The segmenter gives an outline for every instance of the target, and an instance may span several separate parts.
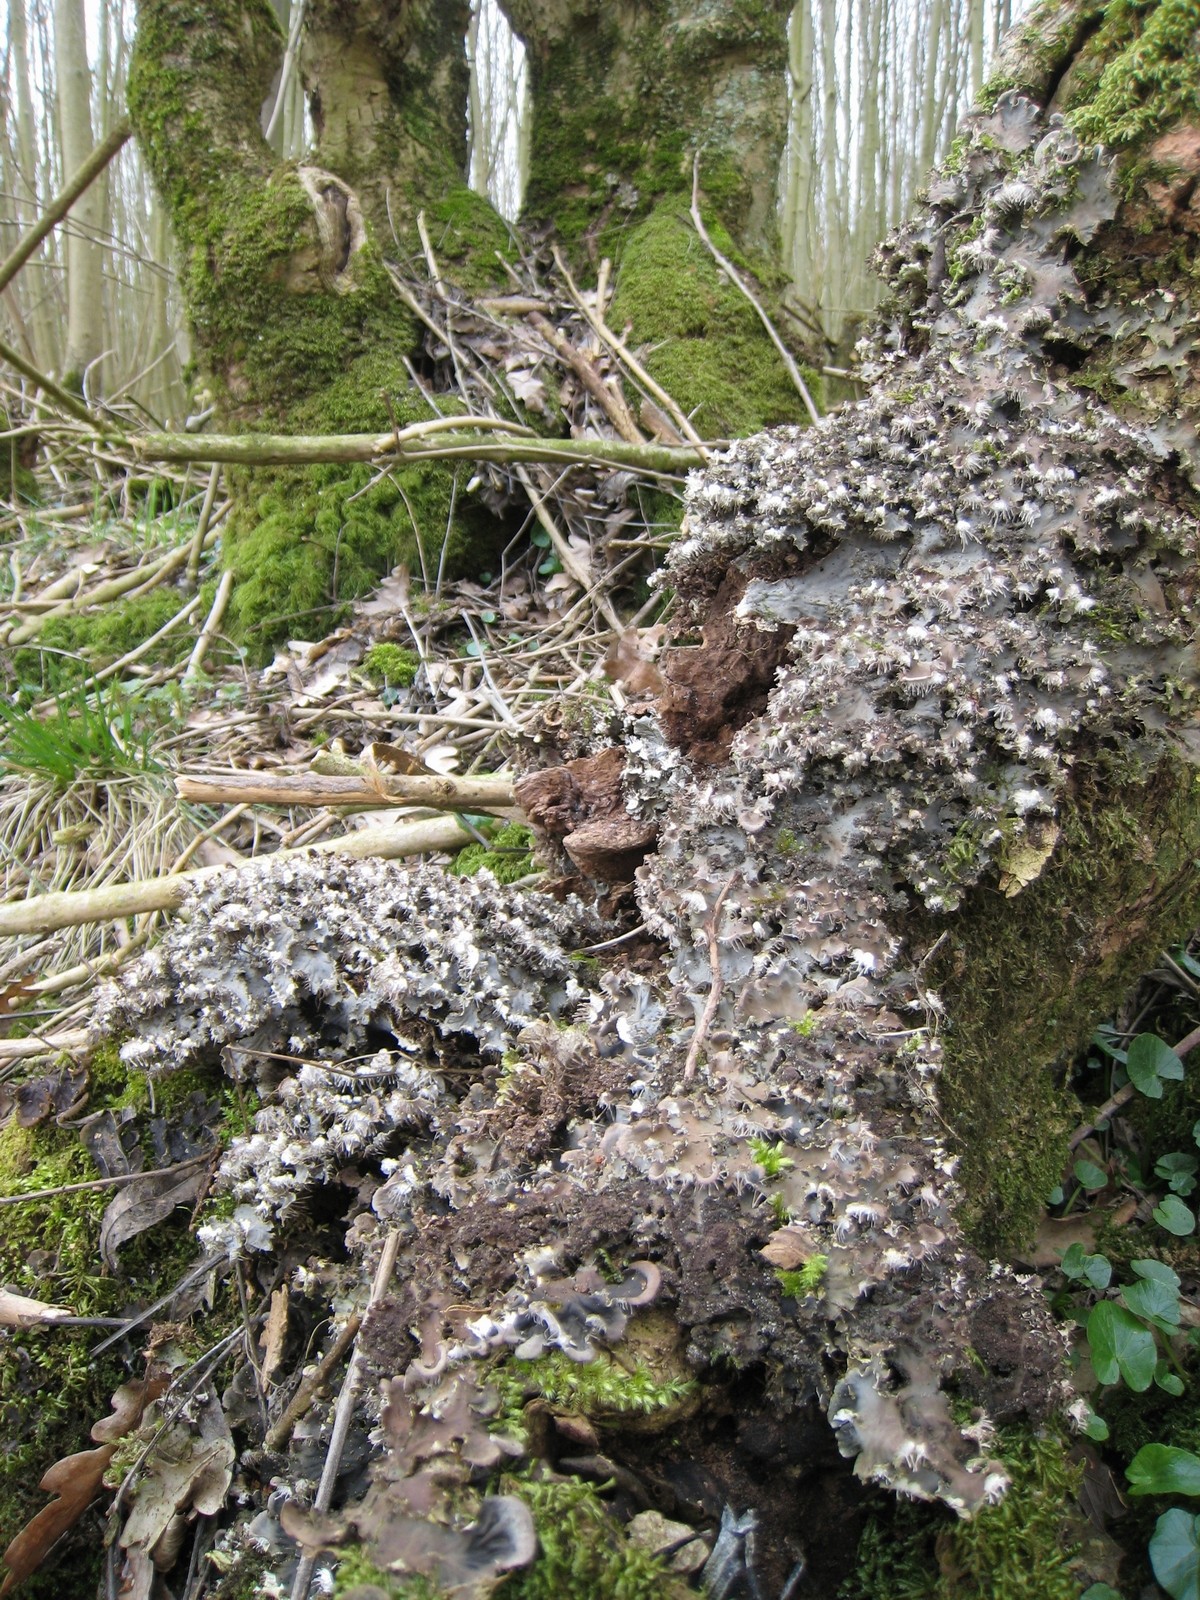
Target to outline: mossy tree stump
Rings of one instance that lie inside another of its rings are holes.
[[[224,426],[375,432],[429,417],[429,402],[411,385],[405,365],[425,334],[390,282],[385,259],[420,260],[419,212],[447,281],[476,292],[503,277],[496,255],[513,251],[512,235],[489,205],[467,187],[467,3],[321,3],[308,6],[298,55],[317,141],[311,159],[281,164],[262,137],[262,112],[279,70],[285,44],[268,0],[144,0],[130,76],[129,103],[136,132],[172,221],[197,363]],[[535,131],[528,215],[594,277],[602,251],[621,261],[612,313],[638,344],[654,344],[650,365],[710,438],[800,417],[802,404],[750,305],[720,272],[686,219],[693,152],[700,151],[714,237],[745,266],[753,264],[771,292],[780,286],[773,192],[785,135],[785,6],[724,7],[699,22],[683,8],[550,14],[543,8],[514,6],[511,16],[531,49]],[[406,467],[359,499],[369,469],[234,474],[241,504],[226,533],[226,559],[237,577],[231,623],[263,651],[274,639],[318,627],[335,601],[361,593],[398,561],[450,571],[483,567],[502,530],[468,495],[451,496],[447,469]]]

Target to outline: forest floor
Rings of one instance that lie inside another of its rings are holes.
[[[231,1482],[241,1487],[244,1523],[265,1515],[276,1479],[234,1458],[230,1429],[259,1409],[277,1449],[313,1406],[327,1417],[364,1305],[345,1318],[318,1360],[328,1284],[302,1306],[284,1283],[198,1277],[192,1230],[221,1150],[248,1128],[257,1100],[242,1087],[188,1080],[171,1092],[140,1079],[89,1026],[97,986],[154,942],[179,899],[175,879],[308,847],[393,856],[421,854],[460,874],[488,867],[504,883],[555,890],[565,863],[541,858],[509,786],[540,744],[562,756],[586,750],[645,684],[671,618],[650,578],[677,531],[683,479],[614,467],[479,469],[512,537],[491,571],[450,579],[433,553],[420,571],[398,568],[338,616],[303,617],[260,665],[254,642],[229,638],[218,542],[230,506],[219,470],[148,473],[135,462],[83,452],[68,441],[55,446],[0,514],[0,645],[7,684],[0,725],[0,1202],[11,1220],[0,1243],[0,1322],[9,1328],[0,1395],[9,1459],[0,1490],[9,1575],[33,1593],[90,1594],[102,1542],[111,1592],[144,1597],[169,1592],[183,1599],[253,1591],[223,1586],[238,1553],[220,1524]],[[1200,962],[1176,949],[1098,1032],[1075,1085],[1092,1110],[1024,1265],[1044,1272],[1065,1316],[1080,1318],[1109,1284],[1097,1262],[1122,1259],[1121,1229],[1181,1206],[1195,1187],[1196,1155],[1173,1147],[1177,1125],[1200,1112],[1196,1087],[1161,1071],[1158,1101],[1131,1103],[1128,1043],[1150,1032],[1190,1049],[1200,1009]],[[489,402],[469,372],[503,369],[527,405],[561,406],[577,434],[614,438],[620,429],[602,398],[623,361],[579,306],[559,308],[577,357],[519,348],[503,306],[431,328],[430,368],[453,366],[463,402],[486,418]],[[1026,1450],[1025,1515],[1053,1515],[1035,1600],[1066,1600],[1090,1581],[1093,1600],[1116,1593],[1124,1555],[1141,1564],[1149,1525],[1137,1511],[1116,1540],[1104,1529],[1125,1508],[1114,1472],[1093,1446],[1076,1442],[1067,1455]],[[877,1521],[847,1471],[829,1518],[843,1517],[850,1546],[870,1526],[875,1539],[846,1595],[953,1597],[1005,1592],[999,1573],[937,1513]],[[719,1537],[710,1525],[645,1525],[648,1566],[625,1557],[621,1593],[680,1594],[708,1572]],[[1165,1424],[1155,1408],[1173,1389],[1160,1381],[1148,1402],[1115,1406],[1124,1460],[1152,1438],[1200,1444],[1200,1425]],[[1188,1334],[1200,1324],[1195,1275],[1183,1274],[1174,1324],[1158,1321],[1157,1347],[1194,1391]],[[639,416],[666,442],[684,442],[666,407],[645,394]],[[637,936],[632,896],[613,895],[604,909]],[[689,1396],[686,1380],[646,1402],[669,1410]],[[257,1570],[295,1571],[269,1542]],[[907,1564],[899,1576],[878,1553],[890,1536]],[[144,1343],[151,1359],[135,1382],[126,1359]],[[186,1452],[173,1477],[164,1440]],[[548,1425],[526,1409],[523,1436]],[[433,807],[427,784],[453,780]],[[932,1558],[942,1570],[909,1588]],[[560,1395],[557,1427],[576,1413]],[[1001,1559],[1014,1560],[1008,1524]]]

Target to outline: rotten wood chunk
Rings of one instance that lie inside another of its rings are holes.
[[[633,817],[626,811],[621,780],[625,760],[623,751],[614,747],[520,779],[515,788],[516,799],[534,826],[561,845],[575,865],[584,875],[604,883],[627,883],[656,842],[655,825]]]
[[[736,609],[749,581],[744,573],[735,569],[724,577],[699,628],[700,644],[673,644],[663,651],[657,663],[664,682],[656,706],[667,741],[695,762],[713,766],[727,760],[736,731],[764,711],[779,668],[784,663],[795,627],[784,625],[768,630],[738,617]]]

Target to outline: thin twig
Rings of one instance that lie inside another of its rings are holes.
[[[266,1452],[276,1452],[285,1444],[294,1426],[309,1409],[316,1395],[327,1381],[356,1337],[363,1318],[356,1313],[347,1322],[331,1347],[312,1374],[301,1382],[295,1394],[281,1415],[264,1436],[263,1447]]]
[[[779,335],[766,311],[732,263],[720,252],[709,235],[702,219],[699,204],[699,168],[700,154],[698,150],[694,157],[691,217],[699,235],[720,267],[753,307],[781,358],[790,377],[805,405],[814,424],[820,421],[820,416],[798,365]]]
[[[121,1174],[8,1196],[0,1196],[0,1206],[18,1205],[36,1202],[69,1194],[118,1187],[143,1179],[177,1173],[190,1167],[211,1161],[214,1153],[210,1152],[187,1159],[169,1167],[133,1173]]]
[[[1073,1151],[1095,1130],[1100,1123],[1106,1121],[1132,1099],[1137,1087],[1131,1079],[1090,1114],[1090,1120],[1080,1126],[1072,1133],[1068,1148]],[[1174,1046],[1174,1053],[1182,1059],[1200,1042],[1200,1026],[1190,1032]]]
[[[222,620],[232,590],[234,579],[232,571],[227,569],[222,575],[209,613],[190,656],[183,675],[184,682],[194,679],[199,673],[209,646]]]
[[[697,1024],[686,1058],[683,1079],[685,1085],[690,1084],[694,1076],[700,1051],[721,999],[724,983],[721,965],[718,933],[721,912],[725,900],[737,877],[736,871],[730,877],[718,896],[708,917],[703,925],[707,940],[710,963],[710,989],[703,1012]]]
[[[364,1358],[361,1345],[356,1345],[338,1397],[328,1450],[313,1506],[317,1515],[329,1511],[361,1380]],[[367,1308],[368,1312],[385,1294],[394,1271],[400,1243],[400,1230],[392,1229],[387,1236],[373,1282]],[[292,1600],[307,1600],[316,1561],[316,1555],[307,1553],[301,1558],[292,1589]]]

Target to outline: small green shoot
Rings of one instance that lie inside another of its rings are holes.
[[[763,1139],[753,1139],[750,1144],[751,1152],[757,1165],[767,1180],[778,1178],[795,1166],[794,1160],[785,1154],[786,1147],[781,1140],[773,1144]]]
[[[157,730],[154,719],[139,721],[135,699],[97,690],[93,695],[78,689],[69,695],[55,697],[55,712],[44,719],[0,701],[0,778],[11,771],[42,777],[64,789],[83,776],[95,779],[161,771],[150,753]]]
[[[776,1270],[776,1277],[784,1296],[799,1300],[820,1293],[828,1266],[828,1256],[816,1253],[798,1270]]]

